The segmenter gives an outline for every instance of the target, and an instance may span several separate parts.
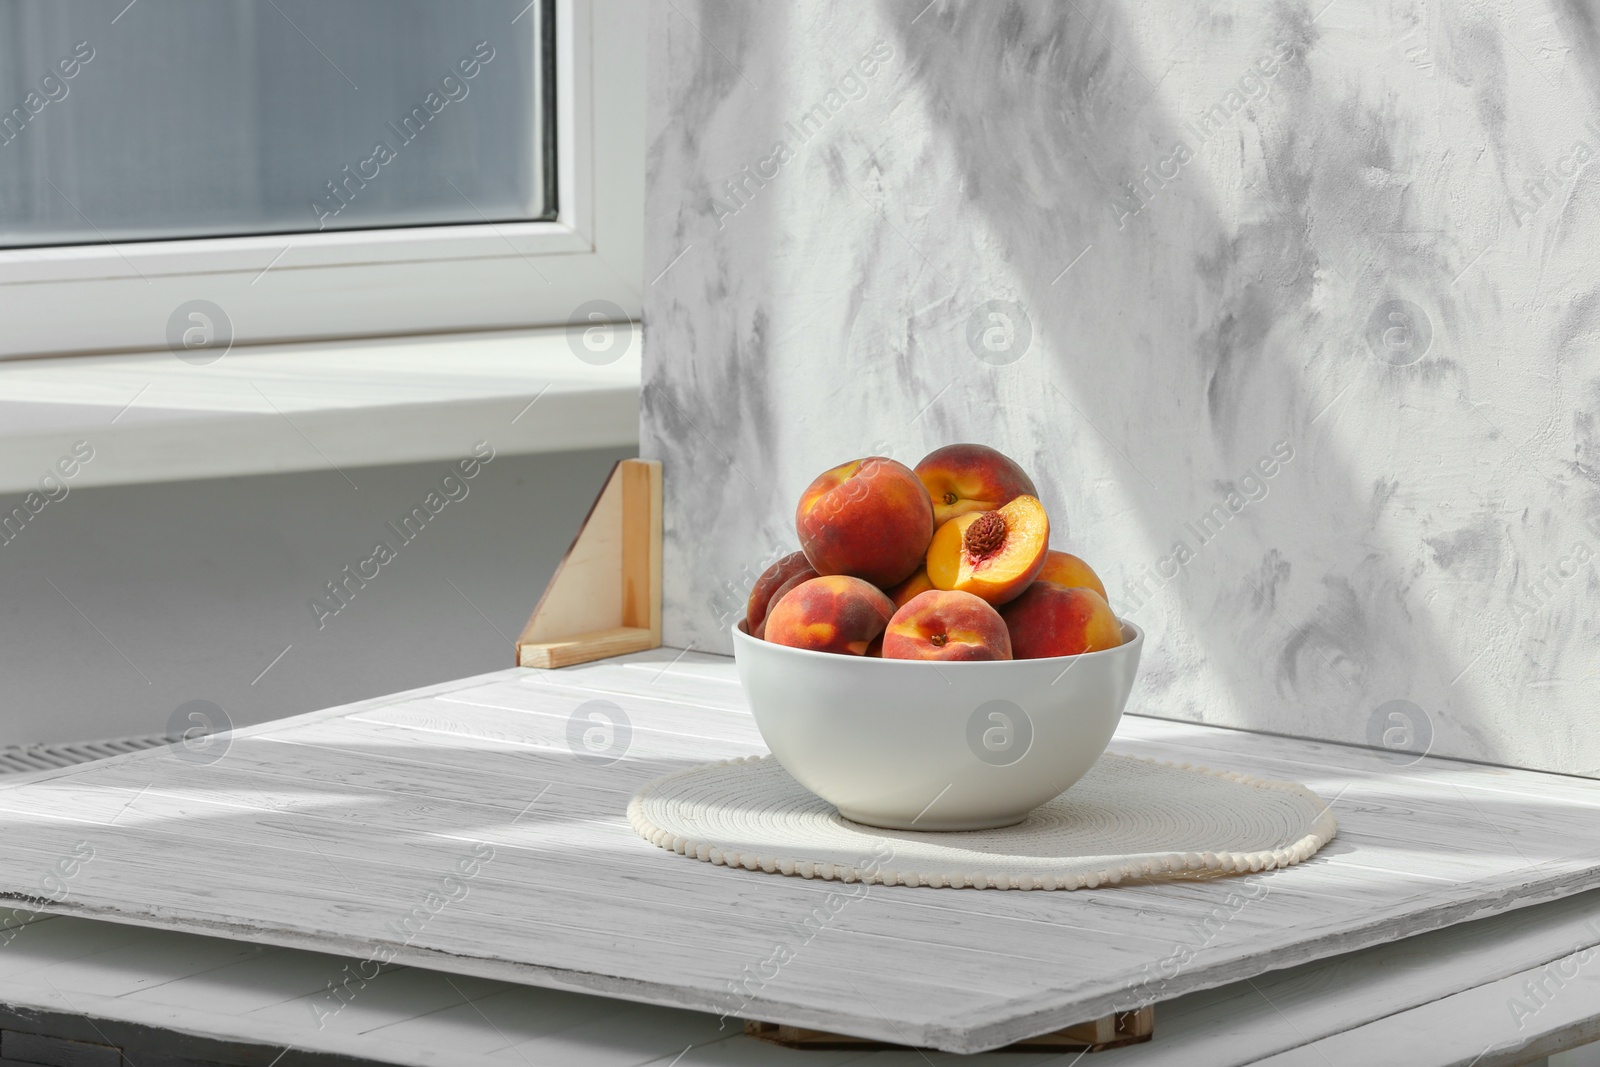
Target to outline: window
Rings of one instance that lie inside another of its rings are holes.
[[[639,313],[643,163],[643,9],[639,0],[193,0],[8,0],[0,9],[0,322],[0,356],[153,349],[170,346],[169,316],[199,300],[219,309],[234,344],[557,324],[599,299],[627,318]]]

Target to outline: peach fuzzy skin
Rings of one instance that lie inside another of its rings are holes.
[[[797,573],[792,576],[774,591],[767,605],[767,612],[760,625],[755,629],[749,631],[755,637],[764,638],[766,625],[772,610],[787,594],[799,585],[811,579],[819,577],[816,572],[806,565]]]
[[[1020,495],[1039,496],[1034,483],[1018,464],[993,448],[979,444],[962,443],[943,446],[925,457],[916,465],[915,472],[929,494],[933,506],[936,526],[965,514],[996,510]]]
[[[796,527],[801,546],[813,569],[821,575],[850,575],[884,588],[903,582],[916,570],[927,550],[934,528],[932,504],[921,482],[907,466],[883,457],[871,457],[838,466],[817,477],[802,495],[796,513]]]
[[[747,601],[746,628],[749,634],[760,636],[760,627],[774,599],[775,592],[797,574],[808,572],[816,576],[803,552],[798,551],[789,554],[776,561],[761,574],[753,585]]]
[[[969,592],[997,607],[1022,593],[1037,576],[1048,552],[1049,522],[1043,507],[1035,496],[1020,496],[995,511],[967,514],[950,520],[936,531],[926,558],[927,573],[936,589]]]
[[[1109,600],[1103,583],[1094,570],[1081,558],[1066,552],[1051,550],[1046,553],[1044,564],[1035,580],[1050,581],[1063,586],[1093,589],[1103,598]]]
[[[897,609],[904,606],[907,602],[920,593],[933,589],[933,585],[927,574],[925,567],[920,567],[911,576],[898,585],[886,590],[887,594],[895,605]]]
[[[794,587],[767,613],[764,640],[790,647],[860,656],[866,654],[893,614],[893,604],[880,590],[863,580],[842,574],[813,578]]]
[[[888,659],[964,661],[1007,660],[1012,659],[1012,647],[1008,629],[997,610],[979,597],[963,592],[929,590],[918,594],[898,610],[890,621],[883,639],[883,658]]]
[[[1025,659],[1067,656],[1113,648],[1123,643],[1121,626],[1108,604],[1098,593],[1084,587],[1068,587],[1047,581],[1035,581],[1025,592],[1002,608],[1000,614],[1008,626],[1015,658]]]

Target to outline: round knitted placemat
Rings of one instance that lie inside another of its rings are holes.
[[[644,785],[629,803],[628,816],[636,832],[655,845],[698,860],[756,871],[872,884],[1010,889],[1077,889],[1116,884],[1127,879],[1166,880],[1255,871],[1293,865],[1311,856],[1336,834],[1336,820],[1326,804],[1303,786],[1203,768],[1107,754],[1070,790],[1036,809],[1019,825],[984,831],[926,832],[878,829],[849,821],[799,784],[770,756],[726,761],[675,772]]]

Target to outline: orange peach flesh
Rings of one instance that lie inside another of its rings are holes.
[[[930,590],[918,594],[899,609],[890,621],[883,638],[883,655],[885,659],[1000,660],[1012,658],[1011,640],[1003,619],[992,606],[972,594],[953,591]]]
[[[1094,590],[1103,598],[1109,600],[1104,585],[1096,573],[1084,560],[1073,554],[1050,549],[1036,580],[1049,581],[1068,587],[1080,587]]]
[[[812,578],[795,586],[768,612],[764,634],[765,640],[790,647],[863,656],[883,631],[893,613],[893,604],[882,592],[863,580],[848,576],[834,575]]]
[[[935,589],[971,592],[996,606],[1018,596],[1039,573],[1048,550],[1049,524],[1043,507],[1034,496],[1019,496],[996,511],[968,514],[952,519],[936,531],[926,557],[926,570]]]

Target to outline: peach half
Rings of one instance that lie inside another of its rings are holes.
[[[1048,552],[1049,522],[1042,504],[1032,495],[1019,496],[997,510],[962,515],[948,521],[936,531],[926,557],[926,571],[936,589],[969,592],[997,607],[1022,593],[1037,576]]]
[[[932,503],[917,476],[903,464],[883,457],[871,457],[841,465],[818,476],[804,492],[796,510],[796,528],[802,550],[818,575],[850,575],[882,587],[893,586],[905,580],[917,569],[927,550],[934,528]]]
[[[886,659],[965,661],[1008,660],[1012,658],[1011,638],[1002,617],[989,603],[970,593],[951,591],[929,590],[918,594],[895,612],[884,634],[882,655]]]
[[[764,640],[795,648],[860,656],[865,654],[883,632],[894,611],[892,603],[884,593],[864,580],[844,575],[831,575],[812,578],[797,585],[783,596],[769,612],[765,621]]]
[[[1010,633],[1014,658],[1025,659],[1066,656],[1118,647],[1123,641],[1121,625],[1105,600],[1093,590],[1081,587],[1067,587],[1048,581],[1036,581],[999,611]]]
[[[1045,563],[1036,577],[1037,581],[1048,581],[1068,587],[1079,587],[1092,589],[1105,599],[1109,599],[1102,581],[1096,573],[1084,560],[1073,554],[1050,549],[1046,555]]]
[[[997,450],[981,444],[959,443],[941,447],[923,458],[914,471],[930,495],[936,526],[968,513],[996,510],[1020,495],[1038,496],[1034,483],[1018,464]]]
[[[765,569],[753,585],[749,594],[745,619],[747,632],[755,636],[760,636],[760,628],[771,605],[776,591],[793,577],[803,572],[811,572],[811,576],[816,576],[803,552],[797,551],[784,556]]]

